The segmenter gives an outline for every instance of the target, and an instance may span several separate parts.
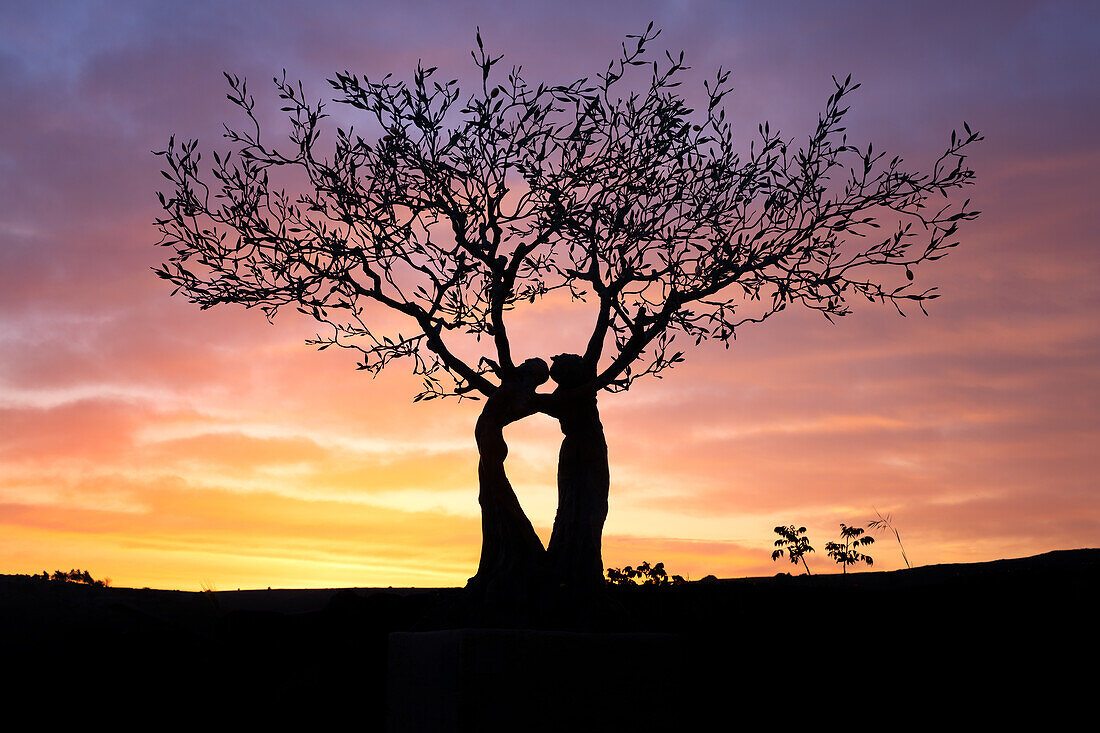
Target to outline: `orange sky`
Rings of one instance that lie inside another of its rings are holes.
[[[268,326],[260,314],[226,307],[204,312],[177,298],[149,270],[165,253],[154,247],[158,150],[172,133],[216,143],[218,125],[229,116],[221,70],[247,74],[258,82],[282,68],[314,85],[340,69],[406,75],[417,59],[467,74],[474,27],[532,79],[562,81],[603,68],[625,33],[638,32],[652,18],[666,30],[657,45],[679,50],[705,75],[721,64],[734,68],[733,112],[750,130],[767,118],[792,137],[808,133],[835,75],[853,74],[864,86],[853,100],[851,134],[923,165],[964,118],[988,138],[972,159],[979,183],[970,192],[982,219],[964,229],[960,249],[918,273],[918,284],[941,286],[929,317],[902,317],[867,303],[833,327],[813,314],[790,312],[743,332],[731,350],[705,344],[662,380],[639,381],[629,394],[603,396],[601,407],[611,455],[611,509],[605,533],[605,565],[663,561],[670,571],[694,577],[769,574],[793,567],[769,560],[775,524],[805,524],[815,548],[811,570],[828,570],[824,548],[841,523],[867,523],[877,509],[893,514],[913,563],[977,561],[1100,544],[1097,438],[1100,252],[1092,222],[1100,163],[1097,10],[1073,3],[999,3],[952,10],[950,27],[940,6],[882,8],[876,3],[769,10],[735,3],[610,4],[597,10],[571,3],[504,16],[479,3],[439,6],[430,13],[321,4],[306,17],[288,4],[258,15],[247,5],[189,4],[186,9],[150,6],[0,9],[0,348],[0,573],[85,568],[120,585],[183,588],[457,585],[474,573],[480,542],[473,432],[477,403],[410,402],[418,383],[397,365],[375,380],[356,370],[350,353],[316,352],[302,344],[314,326],[293,317]],[[558,429],[548,418],[533,418],[509,429],[509,475],[544,540],[553,519]],[[551,301],[532,313],[517,312],[512,328],[521,356],[547,356],[583,345],[592,314]],[[884,536],[872,549],[876,570],[903,566],[896,544]]]

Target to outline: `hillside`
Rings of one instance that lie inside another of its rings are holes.
[[[1100,549],[1081,549],[986,563],[928,566],[909,570],[821,576],[780,576],[696,582],[668,589],[616,588],[609,606],[613,612],[581,631],[662,635],[675,640],[675,661],[632,680],[594,680],[602,698],[627,703],[630,697],[649,694],[680,705],[710,704],[730,697],[779,704],[792,696],[838,706],[851,694],[861,700],[888,699],[917,690],[973,694],[995,688],[999,694],[1034,694],[1083,682],[1058,671],[1096,643],[1095,600],[1100,583]],[[325,699],[338,706],[350,703],[384,717],[387,679],[387,642],[390,632],[468,627],[477,623],[461,613],[458,589],[366,589],[239,591],[209,593],[93,587],[31,580],[24,576],[0,576],[0,620],[5,657],[24,669],[23,683],[33,687],[174,702],[234,698],[286,702]],[[586,666],[579,658],[567,671],[544,665],[542,675],[577,674]],[[651,679],[660,687],[640,692],[638,679]]]

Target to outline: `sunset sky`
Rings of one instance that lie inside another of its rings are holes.
[[[927,168],[964,120],[987,137],[971,157],[978,183],[967,192],[983,216],[962,229],[960,248],[917,272],[917,285],[941,288],[927,318],[857,301],[854,314],[831,325],[817,314],[791,311],[742,332],[729,352],[716,343],[689,350],[687,364],[600,402],[612,466],[611,509],[605,532],[605,566],[657,562],[690,577],[760,575],[797,569],[769,559],[776,524],[806,525],[817,552],[807,560],[815,573],[836,570],[823,550],[841,523],[866,524],[877,510],[892,514],[913,564],[983,561],[1100,544],[1100,236],[1094,222],[1100,185],[1100,4],[1085,2],[902,3],[586,2],[415,2],[9,2],[0,13],[0,574],[83,567],[124,587],[200,588],[460,585],[475,572],[480,543],[473,429],[478,403],[412,402],[418,383],[399,362],[376,379],[356,370],[351,353],[310,349],[311,321],[227,307],[201,312],[150,271],[168,254],[156,246],[160,150],[170,136],[200,138],[201,150],[222,149],[221,123],[240,119],[225,97],[224,71],[248,77],[261,108],[279,109],[269,79],[284,68],[316,97],[336,71],[408,77],[419,59],[450,77],[471,75],[475,31],[532,81],[565,82],[604,70],[626,34],[641,32],[651,19],[664,31],[653,48],[685,51],[698,85],[720,65],[733,70],[729,112],[748,135],[764,119],[798,141],[810,133],[838,75],[863,82],[852,98],[849,136]],[[546,417],[509,428],[509,475],[544,541],[553,520],[559,428]],[[515,316],[516,347],[524,358],[583,349],[591,314],[555,300]],[[904,567],[896,542],[882,535],[872,549],[876,570]]]

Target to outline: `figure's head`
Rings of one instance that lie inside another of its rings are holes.
[[[586,365],[582,356],[575,354],[560,354],[553,357],[549,373],[550,378],[561,387],[572,387],[579,386],[592,379],[594,375]]]
[[[550,375],[550,371],[545,361],[540,358],[531,358],[516,367],[516,376],[520,382],[534,388],[546,382]]]

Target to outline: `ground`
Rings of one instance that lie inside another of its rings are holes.
[[[1034,557],[986,563],[932,566],[900,571],[699,581],[676,587],[614,589],[600,618],[573,632],[663,634],[661,667],[646,671],[644,653],[632,667],[632,680],[592,680],[591,696],[562,701],[564,706],[600,705],[611,718],[669,725],[733,705],[772,709],[778,720],[812,709],[814,720],[915,704],[923,711],[960,702],[975,717],[1050,700],[1050,715],[1086,702],[1092,672],[1075,671],[1094,656],[1097,636],[1094,605],[1100,583],[1100,549],[1053,552]],[[7,668],[20,670],[17,686],[63,699],[140,700],[187,706],[223,698],[270,706],[319,706],[328,711],[350,708],[371,728],[383,729],[387,705],[387,645],[390,632],[476,627],[458,589],[360,589],[191,592],[92,587],[33,580],[24,576],[0,576],[0,641]],[[593,668],[581,646],[571,659],[531,660],[544,684]],[[527,674],[516,673],[509,695],[521,694]],[[569,623],[546,619],[543,626],[569,632]],[[667,661],[670,638],[676,662]]]

